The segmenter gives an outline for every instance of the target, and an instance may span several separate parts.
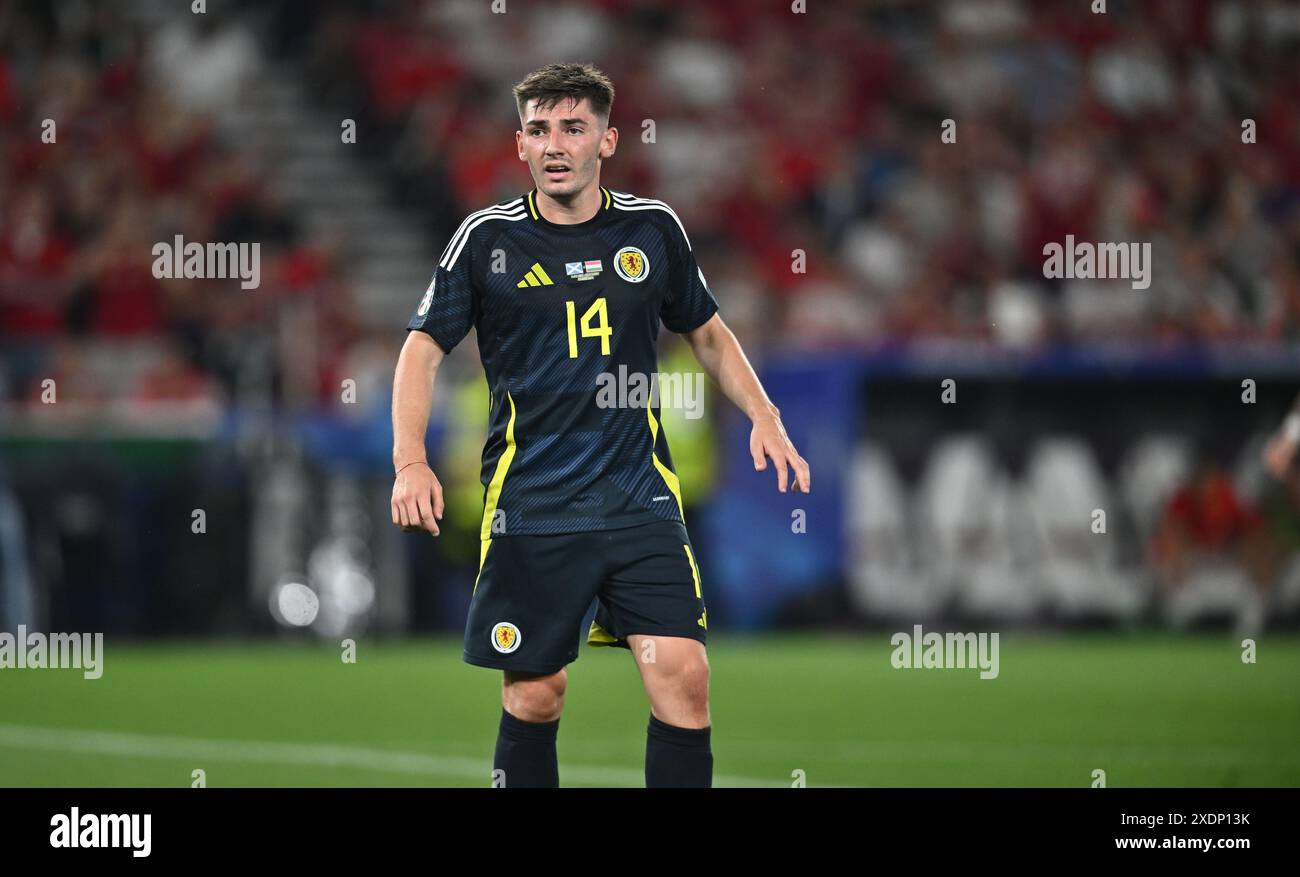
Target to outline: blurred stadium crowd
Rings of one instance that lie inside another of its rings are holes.
[[[305,235],[293,212],[278,200],[274,179],[255,154],[217,136],[209,116],[173,88],[194,57],[186,57],[179,26],[152,39],[108,5],[73,3],[10,3],[0,8],[0,321],[6,342],[0,379],[8,400],[38,402],[44,378],[55,378],[61,399],[76,403],[233,400],[250,371],[275,384],[302,376],[288,348],[277,350],[268,315],[309,296],[323,314],[319,343],[329,350],[349,345],[354,313],[344,272],[324,243]],[[263,285],[254,295],[217,280],[156,278],[152,271],[154,242],[172,240],[175,233],[196,241],[260,242],[263,252]],[[231,54],[229,76],[205,67],[209,85],[234,85],[243,74],[239,59],[254,57],[247,44],[235,39],[218,51]],[[225,40],[215,18],[195,16],[197,39]],[[42,140],[45,119],[53,120],[53,144]]]
[[[604,173],[608,185],[665,199],[686,221],[729,317],[752,339],[800,345],[859,344],[937,336],[980,337],[1001,345],[1030,346],[1050,340],[1129,337],[1154,341],[1293,337],[1300,320],[1300,52],[1300,12],[1293,3],[1192,0],[1122,4],[1099,16],[1080,3],[827,3],[792,40],[784,4],[644,2],[628,0],[531,5],[494,17],[485,3],[245,3],[235,15],[225,3],[150,35],[113,7],[90,3],[10,2],[0,14],[0,313],[7,341],[31,342],[40,367],[6,357],[3,388],[10,399],[30,395],[32,375],[77,368],[68,338],[123,338],[160,344],[168,354],[128,388],[93,386],[105,377],[83,369],[84,391],[168,396],[236,389],[240,354],[265,347],[266,313],[310,295],[322,306],[320,373],[360,335],[344,246],[306,234],[257,154],[214,136],[208,111],[237,94],[270,55],[290,58],[321,100],[356,114],[362,142],[393,176],[393,191],[428,214],[431,255],[465,214],[530,187],[509,138],[514,122],[508,87],[522,72],[555,57],[588,56],[615,78],[622,147]],[[257,295],[234,295],[214,284],[158,280],[149,275],[149,246],[178,232],[193,240],[260,241],[269,251],[268,279]],[[1137,296],[1124,283],[1043,280],[1041,247],[1070,233],[1080,240],[1154,241],[1153,288]],[[290,350],[277,350],[267,364],[278,379],[301,370]],[[1254,144],[1240,143],[1245,117],[1267,133]],[[59,149],[39,139],[45,118],[57,121]],[[940,124],[957,120],[957,144],[940,143]],[[807,252],[807,273],[790,270],[796,248]],[[642,142],[643,120],[653,120],[655,143]]]
[[[56,378],[60,401],[137,412],[176,402],[215,418],[250,401],[290,410],[339,409],[339,381],[368,361],[378,384],[389,378],[405,322],[357,272],[355,239],[310,219],[280,183],[286,169],[249,137],[216,123],[257,82],[288,75],[328,117],[356,119],[359,166],[383,180],[388,203],[419,218],[427,268],[464,215],[532,187],[510,138],[518,122],[508,87],[529,69],[559,58],[594,61],[615,80],[620,149],[601,177],[606,186],[664,199],[681,215],[726,318],[759,365],[769,350],[857,351],[932,339],[967,339],[1018,352],[1059,344],[1125,341],[1148,349],[1195,342],[1291,342],[1300,328],[1300,4],[1267,0],[1156,0],[1112,3],[1104,16],[1080,2],[825,2],[794,28],[787,3],[620,0],[512,4],[504,17],[477,0],[211,2],[205,15],[159,13],[159,2],[0,2],[0,399],[9,423],[39,415],[43,379]],[[1152,241],[1152,287],[1139,293],[1125,281],[1044,280],[1042,246],[1071,234],[1081,241]],[[261,243],[262,287],[250,292],[229,281],[155,279],[150,247],[179,233],[189,240]],[[424,289],[419,281],[398,292],[410,310]],[[1242,143],[1242,120],[1254,120],[1258,142]],[[956,120],[956,143],[939,140],[945,119]],[[479,385],[468,354],[458,374]],[[56,122],[56,142],[42,140],[46,118]],[[806,254],[806,272],[791,270],[796,249]]]
[[[1291,336],[1299,317],[1300,205],[1300,85],[1300,15],[1293,4],[1184,2],[1114,4],[1116,15],[1094,15],[1082,3],[825,3],[807,32],[792,40],[784,4],[611,2],[529,9],[520,27],[502,29],[474,4],[403,4],[376,14],[336,11],[310,36],[293,30],[325,90],[367,110],[410,197],[447,208],[438,229],[444,236],[466,210],[509,196],[520,189],[520,165],[501,135],[513,109],[501,97],[518,69],[584,51],[608,68],[619,88],[616,112],[624,146],[605,170],[612,184],[668,200],[692,229],[729,313],[750,333],[799,345],[862,344],[924,336],[968,336],[1016,347],[1065,338],[1206,339]],[[1124,284],[1044,282],[1042,246],[1070,234],[1081,240],[1153,240],[1157,280],[1147,295],[1135,296]],[[1256,145],[1241,144],[1240,125],[1249,116],[1269,135]],[[957,119],[957,145],[940,143],[938,133],[943,119]],[[791,272],[794,249],[807,252],[808,273]],[[656,143],[639,142],[644,118],[655,121]]]

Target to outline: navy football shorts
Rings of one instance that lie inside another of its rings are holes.
[[[577,659],[583,637],[589,645],[629,647],[626,638],[634,634],[673,636],[706,641],[707,622],[698,569],[685,527],[678,521],[663,521],[626,528],[555,535],[494,536],[487,547],[469,609],[464,642],[464,661],[475,665],[535,674],[552,674]],[[598,604],[595,620],[586,632],[580,628],[594,597]]]

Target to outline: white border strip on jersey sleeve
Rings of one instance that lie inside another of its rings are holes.
[[[465,219],[444,250],[438,266],[451,271],[471,232],[480,224],[494,218],[512,220],[525,218],[526,214],[522,204],[518,204],[511,208],[493,207],[472,214]]]
[[[675,212],[665,203],[658,200],[641,198],[634,196],[613,192],[613,203],[621,209],[629,211],[655,209],[665,211],[674,219],[682,233],[689,250],[693,249],[683,225]]]

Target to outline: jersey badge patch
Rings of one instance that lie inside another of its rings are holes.
[[[614,267],[617,274],[626,281],[634,283],[642,282],[647,276],[650,268],[648,259],[643,251],[635,247],[624,247],[615,254]]]
[[[503,653],[512,653],[518,648],[521,638],[518,628],[514,624],[507,622],[499,622],[494,627],[492,633],[492,644],[496,651]]]
[[[603,271],[602,261],[598,260],[587,260],[582,262],[571,262],[565,263],[566,275],[570,278],[581,281],[593,279]]]

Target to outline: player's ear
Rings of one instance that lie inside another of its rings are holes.
[[[618,129],[610,126],[606,131],[600,151],[600,157],[603,159],[611,158],[614,154],[616,150],[618,138]]]

